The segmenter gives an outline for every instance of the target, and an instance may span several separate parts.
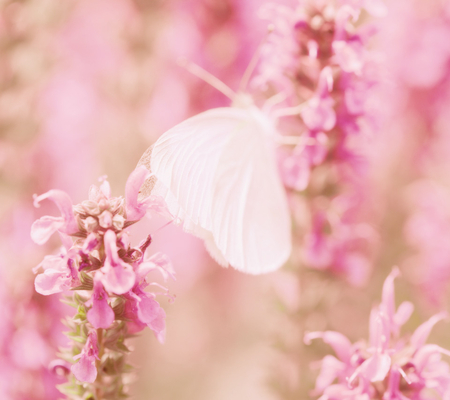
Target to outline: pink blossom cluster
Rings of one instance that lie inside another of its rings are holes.
[[[447,398],[450,394],[450,365],[442,359],[442,354],[450,356],[450,351],[435,344],[426,343],[432,329],[436,323],[447,317],[447,313],[441,312],[420,325],[411,335],[401,335],[400,330],[410,317],[414,308],[411,302],[405,301],[395,308],[394,280],[399,274],[399,270],[395,267],[385,281],[383,287],[381,304],[373,308],[370,315],[368,342],[360,341],[353,344],[341,333],[332,331],[306,333],[304,340],[309,345],[312,339],[320,338],[332,347],[337,357],[330,355],[325,356],[321,362],[321,367],[314,391],[314,395],[320,395],[320,400],[367,400],[372,399],[393,400]]]
[[[450,100],[450,46],[447,39],[450,34],[450,8],[447,1],[416,1],[394,0],[390,6],[390,12],[380,31],[380,39],[387,54],[387,67],[391,83],[384,94],[388,111],[380,142],[384,142],[385,149],[399,147],[396,153],[379,150],[379,165],[388,164],[384,152],[396,158],[401,157],[409,168],[403,172],[407,184],[405,196],[401,198],[400,204],[407,205],[408,217],[404,227],[404,238],[411,252],[403,257],[405,266],[411,273],[409,279],[420,288],[426,299],[435,304],[442,303],[450,280],[450,253],[448,242],[450,235],[449,181],[448,176],[450,148],[449,134],[450,118],[448,111]]]
[[[359,24],[359,17],[363,7],[377,16],[385,13],[385,7],[381,1],[353,1],[330,2],[300,1],[296,8],[272,4],[262,10],[262,15],[273,23],[274,29],[268,38],[268,43],[262,50],[263,57],[259,75],[253,82],[270,93],[275,91],[282,94],[290,106],[301,104],[300,115],[281,124],[284,135],[299,136],[299,144],[291,149],[283,149],[280,155],[280,166],[284,183],[295,192],[300,192],[299,202],[303,204],[298,212],[293,200],[294,214],[301,231],[309,233],[302,235],[303,249],[302,262],[311,267],[322,270],[328,269],[344,275],[352,284],[362,285],[368,277],[370,253],[374,243],[374,237],[370,226],[364,222],[364,203],[367,199],[367,163],[365,156],[371,126],[370,93],[377,80],[375,55],[366,46],[375,29],[369,24]],[[310,220],[305,220],[304,211],[305,206],[309,211]]]
[[[36,292],[46,295],[72,290],[79,294],[75,296],[78,313],[71,323],[84,344],[81,349],[77,348],[74,355],[77,362],[71,366],[71,371],[80,382],[94,383],[99,372],[98,365],[103,362],[104,348],[110,340],[114,346],[121,335],[125,337],[140,331],[147,326],[153,331],[160,342],[165,342],[165,312],[154,298],[158,294],[168,295],[168,289],[147,279],[150,272],[159,271],[164,279],[174,278],[174,272],[166,256],[158,253],[150,257],[146,256],[146,251],[152,241],[150,235],[135,248],[130,245],[129,227],[144,217],[148,210],[163,211],[162,201],[152,196],[142,199],[138,198],[140,188],[150,175],[146,167],[140,167],[131,173],[126,184],[125,197],[112,197],[109,183],[104,179],[100,186],[90,186],[89,199],[73,207],[70,196],[59,190],[52,190],[35,198],[35,206],[45,199],[53,200],[61,212],[61,217],[43,216],[32,225],[31,236],[36,243],[44,244],[55,231],[60,234],[63,244],[60,254],[48,256],[35,268],[35,272],[42,272],[35,277]],[[147,286],[157,287],[159,292],[145,292]]]
[[[63,345],[65,341],[62,332],[63,327],[59,320],[63,317],[66,308],[55,298],[46,298],[34,292],[31,285],[14,288],[1,273],[0,290],[0,299],[2,306],[0,314],[1,319],[0,340],[0,390],[1,398],[5,400],[26,399],[32,400],[49,399],[56,399],[58,395],[55,385],[61,383],[61,379],[54,375],[47,367],[53,358],[57,345]]]

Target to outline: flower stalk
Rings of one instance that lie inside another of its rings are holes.
[[[35,268],[35,272],[41,272],[35,279],[35,289],[43,295],[71,291],[73,295],[66,295],[66,303],[76,309],[76,314],[66,319],[67,333],[72,345],[60,350],[61,365],[65,366],[68,382],[59,386],[59,390],[73,400],[92,400],[123,399],[128,397],[127,386],[133,377],[132,368],[125,359],[130,350],[127,345],[128,340],[147,326],[154,332],[158,340],[163,344],[165,336],[165,313],[156,299],[157,295],[168,295],[168,289],[148,278],[158,271],[164,281],[175,276],[171,265],[166,256],[158,253],[150,257],[145,254],[152,240],[150,235],[136,247],[131,247],[127,228],[138,221],[153,207],[161,209],[160,199],[149,198],[143,199],[138,198],[140,188],[149,175],[145,167],[140,167],[129,176],[126,189],[126,198],[110,196],[109,184],[105,179],[100,187],[92,186],[87,200],[73,208],[70,198],[63,192],[54,190],[35,198],[35,204],[46,198],[53,200],[61,211],[62,217],[43,217],[32,225],[32,236],[37,243],[44,243],[55,231],[59,232],[64,245],[59,255],[48,256]],[[163,290],[158,292],[150,292],[145,290],[149,285]]]

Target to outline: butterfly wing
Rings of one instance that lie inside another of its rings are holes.
[[[214,258],[223,265],[229,264],[240,271],[256,274],[272,271],[280,267],[287,259],[291,251],[290,217],[285,193],[278,175],[272,147],[268,138],[271,133],[272,125],[259,110],[232,108],[218,108],[204,112],[181,123],[163,134],[154,145],[150,156],[145,163],[156,177],[157,181],[153,191],[164,196],[170,212],[182,223],[185,230],[205,240],[206,247]]]

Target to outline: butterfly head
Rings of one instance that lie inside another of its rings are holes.
[[[243,92],[238,92],[234,97],[232,103],[232,107],[241,108],[246,109],[255,107],[255,104],[251,95],[247,93]]]

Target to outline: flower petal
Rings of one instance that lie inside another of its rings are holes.
[[[31,237],[34,242],[39,245],[45,244],[54,233],[59,230],[64,226],[63,218],[59,217],[44,216],[39,219],[32,224],[31,231]]]
[[[135,274],[131,266],[124,263],[120,263],[115,266],[105,265],[104,274],[102,282],[106,290],[119,295],[124,294],[131,290],[135,284],[136,278]]]
[[[100,280],[97,277],[99,273],[94,281],[93,305],[92,308],[88,311],[87,316],[88,321],[92,324],[95,329],[101,328],[105,329],[109,328],[114,321],[115,317],[114,312],[107,300],[107,295]]]
[[[34,203],[35,207],[39,207],[39,204],[42,200],[47,199],[52,200],[59,209],[61,213],[64,224],[60,229],[62,232],[70,235],[78,231],[78,225],[73,212],[73,207],[72,202],[68,194],[63,191],[53,189],[39,196],[34,196]]]
[[[95,357],[93,356],[83,354],[78,363],[72,365],[71,370],[75,376],[77,380],[88,383],[92,383],[96,380],[97,374],[97,370],[95,364]]]
[[[323,332],[310,332],[305,334],[304,339],[305,344],[309,344],[312,339],[321,338],[323,341],[331,346],[341,361],[348,363],[352,354],[352,345],[348,338],[338,332],[332,331],[327,331]]]
[[[444,311],[433,316],[428,320],[419,326],[415,331],[411,337],[410,342],[414,348],[418,349],[424,345],[432,329],[436,323],[448,317],[448,314]]]
[[[149,177],[150,173],[145,166],[141,165],[134,170],[130,175],[127,181],[125,191],[125,206],[127,218],[130,221],[135,221],[141,219],[145,214],[147,210],[146,203],[138,200],[139,191],[142,185],[148,177]]]
[[[359,368],[359,374],[372,382],[380,381],[384,380],[388,373],[391,365],[391,359],[388,354],[380,353],[376,353],[371,357],[364,361]]]
[[[65,290],[70,288],[70,281],[71,279],[67,271],[62,271],[49,268],[44,271],[44,273],[37,275],[35,279],[35,290],[39,293],[43,295],[48,295],[62,292]]]

